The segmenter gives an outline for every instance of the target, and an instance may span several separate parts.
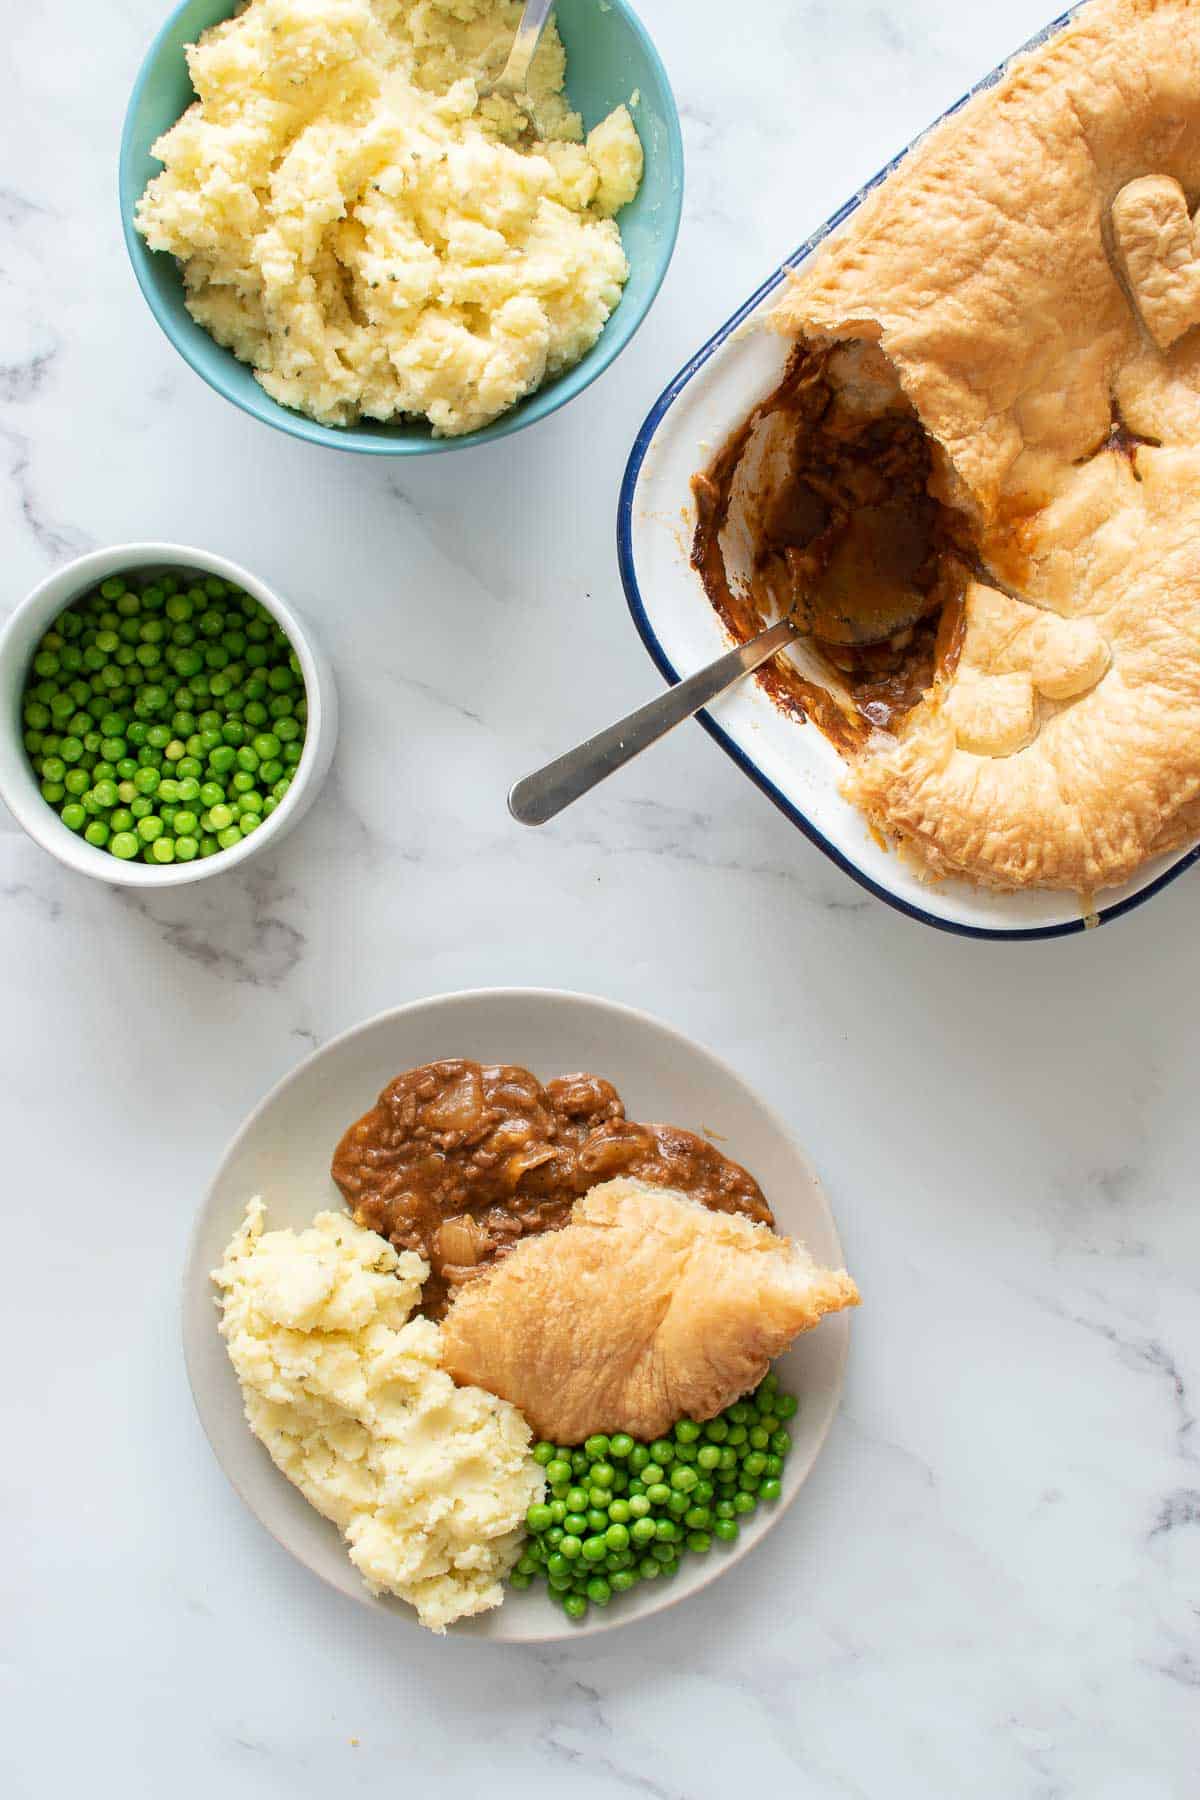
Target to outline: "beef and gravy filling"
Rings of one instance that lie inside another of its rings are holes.
[[[856,340],[823,347],[797,345],[782,379],[693,483],[699,513],[691,557],[713,605],[737,641],[744,641],[791,608],[807,643],[803,669],[781,655],[758,673],[777,703],[818,725],[841,749],[851,749],[873,729],[893,730],[943,671],[956,661],[971,550],[964,519],[936,496],[938,451],[925,432],[885,356],[873,344]]]
[[[605,1079],[586,1073],[559,1076],[543,1084],[525,1068],[451,1058],[404,1072],[386,1087],[374,1107],[346,1131],[333,1156],[332,1175],[357,1223],[385,1236],[396,1248],[417,1251],[432,1269],[423,1289],[421,1310],[433,1319],[442,1317],[459,1289],[528,1236],[566,1225],[575,1200],[600,1183],[621,1175],[684,1192],[710,1209],[741,1213],[757,1222],[773,1226],[771,1212],[755,1179],[703,1138],[682,1128],[629,1121],[617,1090]]]

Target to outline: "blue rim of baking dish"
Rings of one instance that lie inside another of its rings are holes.
[[[975,95],[997,84],[1014,60],[1048,41],[1080,13],[1089,1],[1082,2],[1052,21],[979,81],[879,171],[810,236],[763,283],[678,372],[654,403],[635,439],[622,480],[617,513],[618,562],[627,605],[648,654],[668,683],[674,686],[681,679],[650,622],[638,585],[632,541],[633,500],[646,454],[665,415],[697,372],[778,286],[891,175],[929,132],[963,108]],[[908,917],[954,935],[995,940],[1038,940],[1072,935],[1119,918],[1153,897],[1200,859],[1199,843],[1154,880],[1128,897],[1086,917],[1028,928],[980,926],[942,918],[917,906],[877,882],[833,844],[774,783],[734,739],[704,709],[695,716],[708,734],[793,824],[834,863],[870,894]]]
[[[414,424],[348,438],[342,428],[325,426],[275,401],[263,390],[260,405],[219,382],[191,351],[186,340],[175,332],[158,291],[148,275],[146,258],[168,253],[150,251],[134,226],[132,208],[125,204],[129,167],[139,148],[134,142],[134,127],[144,89],[156,70],[160,52],[189,0],[178,0],[152,39],[139,68],[124,115],[119,152],[117,181],[123,240],[137,285],[159,328],[187,365],[211,390],[249,416],[290,437],[350,454],[385,455],[439,454],[461,449],[482,448],[547,419],[591,386],[623,353],[651,312],[671,264],[682,219],[685,167],[681,126],[673,87],[653,39],[629,0],[604,0],[604,9],[617,12],[638,42],[665,95],[666,159],[675,175],[661,265],[631,324],[622,321],[618,303],[593,347],[584,357],[523,398],[493,422],[471,433],[440,438]],[[580,371],[597,350],[602,352],[581,377]],[[229,15],[235,10],[235,0],[229,0]]]

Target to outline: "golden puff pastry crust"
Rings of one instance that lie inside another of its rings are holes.
[[[1148,857],[1194,836],[1200,804],[1200,331],[1200,248],[1191,215],[1200,199],[1200,0],[1091,0],[1076,19],[925,139],[794,281],[771,319],[775,328],[813,345],[863,338],[879,346],[937,446],[939,495],[963,513],[991,582],[968,590],[960,652],[894,735],[874,733],[853,758],[846,791],[879,830],[916,853],[926,870],[1004,887],[1045,886],[1087,892],[1128,879]]]
[[[646,1441],[662,1435],[679,1418],[709,1419],[759,1382],[772,1359],[825,1315],[859,1303],[857,1288],[846,1272],[820,1269],[802,1246],[738,1215],[711,1212],[682,1194],[619,1177],[595,1188],[576,1204],[566,1228],[526,1240],[484,1275],[461,1290],[443,1325],[443,1364],[457,1381],[482,1387],[516,1405],[542,1438],[573,1445],[598,1432],[624,1431]]]

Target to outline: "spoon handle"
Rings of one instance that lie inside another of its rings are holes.
[[[510,93],[524,93],[527,88],[529,69],[554,6],[555,0],[526,0],[525,7],[504,69],[495,84],[497,88]]]
[[[797,634],[791,618],[785,618],[669,689],[536,772],[518,781],[509,792],[508,807],[513,818],[528,827],[544,824],[786,646]]]

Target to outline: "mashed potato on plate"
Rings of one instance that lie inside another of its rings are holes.
[[[530,1454],[530,1429],[516,1408],[473,1386],[457,1387],[440,1366],[441,1328],[412,1314],[429,1267],[417,1254],[400,1252],[344,1215],[324,1211],[306,1231],[266,1230],[264,1203],[255,1198],[213,1278],[221,1291],[222,1333],[241,1385],[249,1424],[277,1465],[318,1511],[342,1529],[352,1559],[371,1591],[392,1593],[414,1605],[422,1624],[441,1632],[454,1620],[500,1605],[505,1579],[520,1552],[526,1511],[544,1495],[544,1472]]]
[[[590,349],[619,300],[629,271],[614,214],[635,195],[642,175],[642,150],[629,113],[620,106],[587,137],[562,95],[566,58],[553,23],[533,64],[529,115],[504,98],[479,99],[476,80],[502,66],[522,9],[518,0],[250,0],[242,12],[206,31],[187,56],[197,101],[152,148],[165,166],[139,201],[135,222],[153,250],[172,252],[182,263],[188,310],[219,342],[252,367],[268,395],[328,425],[424,416],[438,435],[462,434],[485,425]]]

